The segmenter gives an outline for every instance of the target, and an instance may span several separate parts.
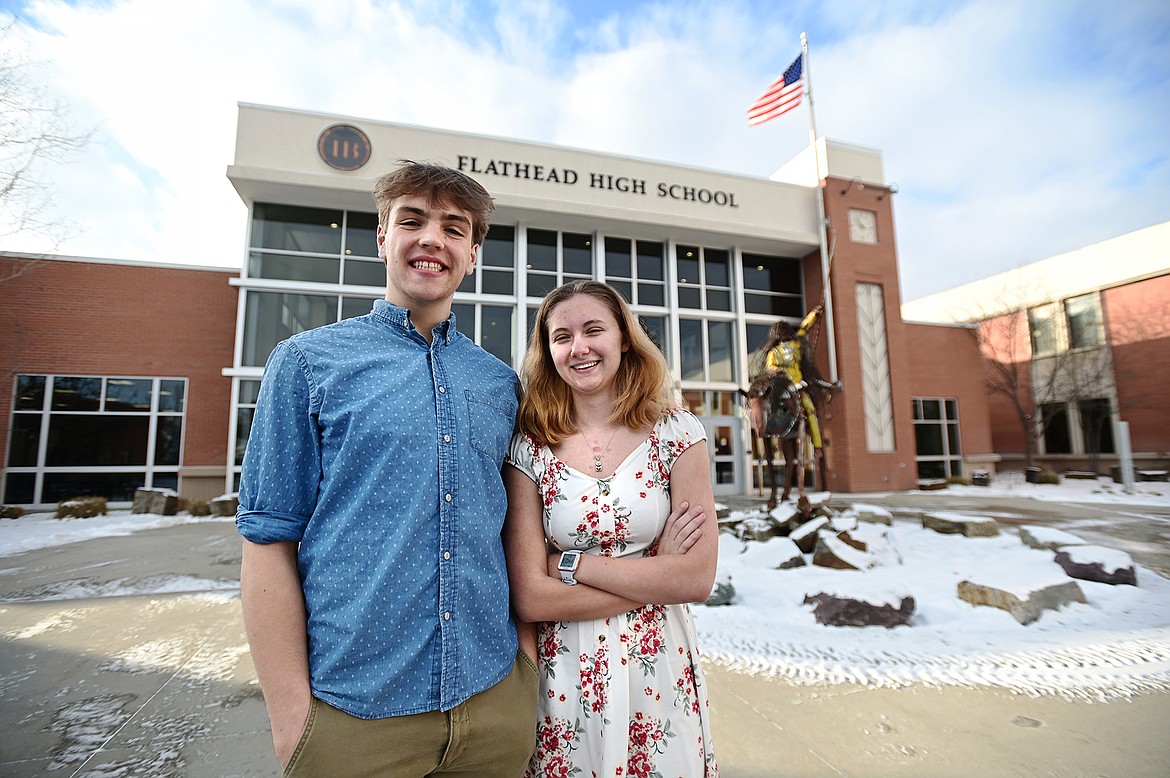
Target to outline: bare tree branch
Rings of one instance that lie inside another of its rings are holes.
[[[50,166],[64,163],[88,144],[92,132],[77,132],[70,124],[65,106],[44,94],[37,78],[38,63],[28,58],[14,37],[11,24],[0,29],[0,238],[31,232],[47,237],[55,248],[69,226],[47,214],[55,193],[46,175]],[[18,263],[19,270],[0,275],[0,283],[27,270],[27,263]]]

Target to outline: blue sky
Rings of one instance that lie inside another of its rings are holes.
[[[1109,4],[1068,0],[709,2],[616,2],[612,0],[516,0],[512,2],[252,0],[1,1],[0,23],[11,22],[3,45],[24,48],[39,62],[44,93],[66,105],[74,125],[96,129],[91,144],[71,162],[38,171],[55,188],[54,206],[71,227],[57,250],[67,254],[237,267],[243,256],[244,208],[224,176],[233,154],[236,103],[249,102],[521,139],[766,177],[808,144],[806,107],[756,128],[746,126],[747,105],[798,54],[800,32],[809,33],[819,134],[882,151],[887,180],[899,186],[894,203],[903,295],[906,300],[1170,219],[1170,4],[1156,0],[1123,0]],[[2,237],[4,249],[46,251],[45,239],[33,233]]]

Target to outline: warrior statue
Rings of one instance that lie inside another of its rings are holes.
[[[804,439],[797,440],[799,431],[805,430],[812,445],[817,466],[819,488],[827,488],[827,468],[823,453],[823,442],[817,410],[832,397],[830,392],[839,387],[823,380],[812,361],[807,336],[823,310],[818,306],[809,313],[795,330],[789,322],[779,321],[771,329],[763,348],[759,351],[763,364],[756,367],[748,394],[753,425],[765,444],[765,452],[771,468],[771,438],[780,438],[785,459],[785,480],[781,501],[788,499],[798,458],[803,458]],[[772,488],[768,507],[776,505],[776,479],[772,473]]]

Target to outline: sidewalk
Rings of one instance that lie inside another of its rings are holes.
[[[239,541],[231,523],[203,523],[57,546],[0,558],[0,733],[0,774],[7,776],[61,775],[230,777],[279,775],[271,751],[263,704],[246,649],[238,600]],[[762,778],[766,776],[998,776],[1161,776],[1170,771],[1170,693],[1147,694],[1107,703],[1028,697],[992,689],[934,688],[872,689],[846,685],[802,686],[708,666],[716,744],[724,778]],[[1141,533],[1144,552],[1166,569],[1170,545],[1164,541],[1170,522],[1154,520],[1125,524],[1128,540]],[[1003,508],[1030,521],[1046,520],[1014,504]]]

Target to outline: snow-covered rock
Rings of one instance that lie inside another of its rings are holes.
[[[1055,555],[1055,560],[1068,575],[1073,578],[1115,585],[1120,584],[1137,586],[1135,565],[1129,554],[1118,550],[1096,545],[1063,546]]]
[[[976,517],[959,513],[942,511],[938,512],[924,513],[921,520],[923,527],[944,534],[960,534],[966,537],[991,537],[999,534],[998,524],[994,519],[987,517]]]
[[[1018,531],[1021,541],[1026,545],[1032,548],[1044,550],[1056,550],[1064,546],[1086,545],[1085,541],[1070,533],[1051,527],[1031,525],[1019,527]]]

